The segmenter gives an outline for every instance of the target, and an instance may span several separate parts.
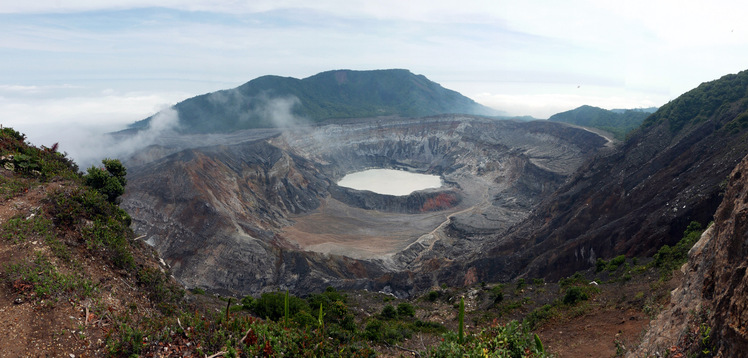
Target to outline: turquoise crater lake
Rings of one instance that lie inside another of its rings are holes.
[[[441,178],[436,175],[418,174],[405,171],[389,169],[370,169],[362,171],[348,174],[337,183],[340,186],[350,188],[357,190],[366,190],[381,194],[400,196],[408,195],[415,191],[434,188],[440,188],[442,184]]]

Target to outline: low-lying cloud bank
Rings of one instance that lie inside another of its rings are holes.
[[[4,127],[11,127],[25,134],[29,142],[35,145],[51,147],[55,143],[59,143],[59,150],[66,153],[79,164],[81,170],[96,164],[106,157],[121,158],[129,154],[138,147],[149,145],[159,136],[173,129],[177,122],[176,112],[170,109],[168,103],[173,103],[188,96],[188,94],[175,92],[153,93],[116,93],[110,90],[95,94],[85,93],[78,93],[79,89],[71,86],[50,88],[42,86],[2,86],[0,90],[0,111],[3,115],[0,122]],[[134,138],[118,142],[109,134],[126,128],[128,124],[149,116],[156,112],[160,113],[150,129],[139,134]],[[60,96],[60,90],[74,92],[72,96]]]

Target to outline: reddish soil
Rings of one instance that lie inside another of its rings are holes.
[[[553,320],[543,325],[536,331],[548,351],[560,358],[569,357],[618,357],[624,355],[638,345],[651,320],[669,302],[669,293],[683,278],[676,274],[674,278],[666,282],[659,282],[658,275],[642,274],[623,284],[619,283],[600,284],[601,291],[589,303],[589,309],[579,316]]]
[[[537,333],[543,342],[546,349],[560,358],[567,357],[612,357],[616,355],[617,348],[623,349],[634,346],[638,341],[643,330],[649,322],[648,318],[642,311],[631,309],[621,310],[596,308],[583,316],[563,322],[552,322],[541,328]]]

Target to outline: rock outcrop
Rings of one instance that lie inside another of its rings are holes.
[[[648,357],[659,353],[664,356],[666,352],[687,354],[706,350],[715,356],[730,357],[742,357],[748,350],[748,277],[746,273],[748,266],[748,156],[733,171],[722,203],[716,213],[714,222],[690,251],[688,263],[681,269],[686,275],[683,284],[672,293],[670,307],[658,315],[657,319],[652,322],[640,346],[628,356],[635,357]]]

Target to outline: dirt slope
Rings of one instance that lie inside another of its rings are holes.
[[[49,195],[74,190],[78,184],[64,180],[40,183],[33,179],[20,178],[7,170],[0,168],[0,179],[23,183],[21,189],[4,197],[0,202],[0,226],[3,234],[0,240],[0,277],[2,281],[0,296],[0,357],[100,357],[106,354],[105,339],[113,324],[112,317],[128,311],[135,317],[145,316],[154,309],[133,276],[125,271],[114,268],[78,242],[80,234],[62,231],[60,227],[49,227]],[[159,266],[152,251],[141,244],[133,243],[136,260],[142,265]],[[71,284],[65,289],[45,288],[74,282],[91,284],[92,294],[82,294],[81,287]],[[39,276],[33,279],[16,272],[13,267],[37,268]],[[44,228],[39,231],[10,229],[13,223],[30,223]]]

